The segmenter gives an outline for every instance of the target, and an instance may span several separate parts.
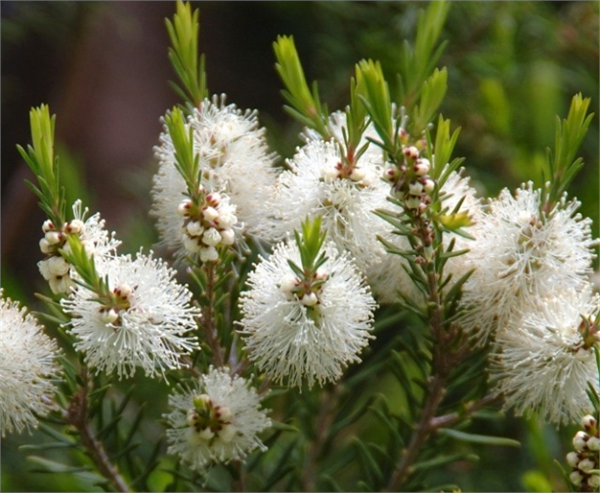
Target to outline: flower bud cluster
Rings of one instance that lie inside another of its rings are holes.
[[[431,165],[430,161],[426,158],[421,156],[421,152],[424,147],[424,142],[420,141],[415,145],[402,145],[403,162],[393,164],[384,170],[383,179],[392,185],[391,195],[404,202],[405,207],[412,210],[423,211],[431,201],[430,196],[435,187],[435,181],[428,175]],[[408,139],[403,139],[401,134],[401,141]]]
[[[566,457],[567,462],[573,469],[569,476],[572,483],[581,491],[597,491],[600,487],[600,474],[591,472],[599,469],[599,458],[600,444],[598,419],[590,415],[585,415],[580,422],[585,431],[578,431],[572,440],[574,450],[568,453]]]
[[[306,307],[316,307],[320,302],[319,296],[323,285],[326,281],[328,277],[327,273],[323,272],[322,270],[318,270],[315,274],[307,276],[303,279],[291,274],[283,279],[280,285],[281,290],[289,301],[298,300]]]
[[[68,234],[75,234],[79,236],[81,243],[88,254],[93,253],[93,244],[83,238],[85,231],[85,226],[83,221],[79,219],[73,219],[72,221],[66,222],[62,225],[62,228],[57,228],[51,220],[46,220],[43,224],[42,229],[44,236],[39,243],[41,252],[45,254],[46,258],[39,263],[39,268],[42,275],[48,282],[53,293],[68,293],[73,284],[73,282],[69,274],[71,265],[61,256],[59,250],[70,250],[67,241]]]
[[[186,421],[189,427],[193,429],[197,437],[207,442],[211,442],[217,439],[227,442],[231,442],[236,433],[236,428],[232,424],[232,413],[228,407],[215,405],[207,394],[202,394],[193,398],[194,408],[189,410],[187,414]]]
[[[236,239],[233,227],[237,222],[237,217],[235,213],[235,207],[229,203],[228,197],[217,192],[208,193],[201,187],[199,195],[200,199],[199,204],[188,198],[181,201],[178,207],[178,213],[185,218],[182,227],[182,242],[186,250],[192,253],[198,253],[202,262],[216,262],[219,257],[218,247],[232,245]]]
[[[122,283],[112,290],[110,302],[100,308],[100,314],[103,322],[110,325],[115,326],[120,324],[120,311],[128,309],[130,306],[130,299],[133,289],[126,283]]]
[[[359,167],[357,163],[348,163],[345,159],[337,162],[334,166],[324,167],[321,171],[321,179],[327,183],[331,183],[338,179],[346,179],[354,183],[361,188],[367,187],[371,185],[371,176],[367,173],[363,167]]]

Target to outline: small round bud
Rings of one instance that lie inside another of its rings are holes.
[[[588,440],[586,444],[589,450],[592,451],[596,452],[600,451],[600,439],[597,437],[591,436]]]
[[[221,212],[219,216],[215,221],[221,228],[225,229],[229,228],[235,224],[237,223],[237,218],[235,215],[228,212]]]
[[[339,170],[334,167],[324,167],[321,172],[321,176],[326,183],[330,183],[336,180],[340,176],[339,171]]]
[[[589,486],[593,491],[597,491],[600,486],[600,477],[598,474],[594,474],[587,478],[588,487]]]
[[[226,246],[233,245],[235,241],[235,234],[233,230],[231,229],[226,229],[221,231],[220,230],[221,240],[221,244],[226,245]]]
[[[81,234],[84,231],[85,227],[84,223],[80,220],[78,219],[74,219],[66,224],[65,231],[69,233],[77,234]]]
[[[580,423],[582,427],[588,431],[595,427],[597,423],[596,419],[591,415],[586,415],[581,419]]]
[[[214,246],[218,245],[221,241],[222,237],[218,230],[214,228],[210,228],[204,232],[202,238],[202,242],[206,245],[210,246]]]
[[[577,468],[586,473],[588,473],[593,469],[594,469],[595,465],[594,461],[590,460],[589,458],[585,458],[578,463]]]
[[[202,210],[203,217],[208,221],[212,221],[219,217],[219,212],[214,208],[209,206],[205,206]]]
[[[418,196],[422,193],[423,189],[423,185],[419,182],[412,182],[410,183],[409,184],[409,194],[414,196]]]
[[[206,195],[206,202],[210,204],[212,207],[216,207],[220,204],[222,197],[221,199],[221,194],[217,192],[213,192]]]
[[[42,229],[44,233],[46,233],[50,231],[55,231],[56,227],[55,229],[54,223],[50,220],[49,219],[43,222]]]
[[[430,163],[428,159],[424,158],[418,158],[413,168],[414,171],[417,176],[423,176],[427,174],[429,172],[430,168]]]
[[[589,438],[588,434],[582,431],[578,431],[574,437],[572,442],[574,447],[575,451],[579,452],[583,451],[586,447],[586,444]]]
[[[366,173],[365,173],[364,169],[355,167],[352,171],[350,175],[350,179],[355,182],[362,181],[365,177]]]
[[[419,156],[419,150],[414,146],[404,147],[403,152],[404,156],[409,159],[413,160],[417,160]]]
[[[214,262],[218,260],[219,256],[218,252],[214,246],[210,246],[205,248],[201,248],[200,253],[200,258],[202,262]]]
[[[220,415],[219,418],[222,422],[226,423],[231,421],[233,415],[228,407],[221,407],[219,410]]]
[[[40,251],[45,254],[47,254],[52,253],[53,249],[51,244],[50,244],[46,238],[42,238],[39,242]]]
[[[574,485],[577,486],[581,485],[583,479],[583,475],[578,471],[573,471],[569,476],[569,478]]]
[[[192,253],[196,253],[200,251],[202,247],[201,246],[197,240],[186,235],[183,235],[182,239],[183,243],[184,246],[186,250]]]
[[[70,264],[63,258],[59,256],[55,256],[48,259],[48,266],[50,273],[56,276],[62,276],[68,273],[70,268]]]
[[[200,236],[204,231],[204,227],[197,221],[190,221],[186,226],[186,231],[189,235],[193,237],[196,236]]]
[[[51,245],[55,245],[61,242],[62,237],[61,233],[60,233],[56,231],[50,231],[45,234],[45,238],[48,242]]]
[[[310,307],[316,305],[318,301],[317,295],[316,294],[311,292],[304,295],[301,301],[305,306],[309,306]]]
[[[573,452],[569,452],[566,456],[566,460],[568,464],[572,467],[576,467],[579,462],[579,455],[575,452],[571,451]]]
[[[178,204],[177,211],[178,214],[184,217],[188,215],[191,208],[193,204],[191,200],[189,199],[184,199]]]
[[[435,187],[435,182],[431,179],[428,178],[423,181],[423,191],[428,194],[428,195],[432,193]]]
[[[235,437],[236,431],[235,427],[230,424],[225,424],[221,430],[219,432],[219,438],[225,442],[229,442]]]
[[[295,276],[290,274],[283,279],[280,284],[280,289],[283,293],[287,295],[291,295],[292,291],[298,286],[298,280]]]
[[[405,206],[409,209],[419,209],[421,202],[420,198],[418,197],[411,196],[405,200]]]
[[[113,308],[108,309],[110,310],[102,310],[100,313],[100,317],[102,321],[106,324],[111,324],[117,321],[119,317],[119,316],[118,312]]]
[[[214,437],[214,433],[212,431],[209,427],[206,427],[198,433],[199,437],[204,440],[208,441],[212,439]]]
[[[126,283],[123,283],[114,289],[114,293],[121,298],[126,300],[130,297],[133,291],[131,287]]]
[[[53,293],[57,294],[62,293],[70,293],[71,288],[74,284],[72,280],[69,275],[62,275],[64,276],[54,277],[49,280],[49,285]]]

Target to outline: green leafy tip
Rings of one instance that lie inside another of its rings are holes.
[[[321,104],[316,83],[313,83],[312,93],[308,86],[300,60],[292,36],[278,36],[273,46],[277,62],[275,67],[284,84],[285,88],[281,93],[291,106],[285,106],[286,111],[303,124],[318,131],[325,138],[329,138],[331,133],[328,127],[328,115],[327,108]]]
[[[173,144],[175,152],[175,165],[181,175],[185,180],[189,195],[193,196],[197,193],[200,186],[199,159],[199,154],[195,153],[193,137],[193,128],[186,129],[185,117],[179,108],[175,107],[165,117],[165,123]]]
[[[172,23],[169,19],[165,20],[172,47],[168,51],[169,58],[183,86],[183,90],[178,84],[171,83],[176,92],[186,101],[195,106],[199,105],[208,95],[206,80],[204,55],[198,56],[199,28],[199,10],[192,11],[190,3],[178,0],[174,17]]]

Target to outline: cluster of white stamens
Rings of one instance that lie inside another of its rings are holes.
[[[185,218],[182,228],[182,242],[187,251],[194,253],[199,253],[202,262],[215,262],[219,259],[218,246],[231,246],[235,240],[235,235],[233,227],[237,222],[237,218],[235,214],[235,207],[229,203],[229,198],[216,192],[204,194],[204,201],[199,206],[195,206],[194,202],[188,198],[181,201],[178,207],[178,213]],[[206,192],[201,188],[201,196]]]

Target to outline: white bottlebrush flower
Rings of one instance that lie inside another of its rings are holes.
[[[541,212],[542,204],[541,190],[536,191],[530,183],[516,191],[514,196],[506,189],[501,192],[498,198],[490,201],[488,210],[480,215],[475,227],[469,231],[477,239],[470,244],[471,251],[466,259],[466,267],[476,269],[464,287],[463,304],[472,310],[464,321],[465,327],[484,341],[495,328],[506,325],[514,313],[542,298],[551,295],[553,289],[579,289],[586,281],[595,255],[593,249],[599,243],[591,238],[591,220],[582,218],[576,211],[580,204],[575,200],[567,201],[565,197],[548,212]]]
[[[511,323],[497,332],[496,337],[495,352],[492,356],[491,374],[496,381],[496,391],[504,395],[506,408],[514,408],[518,416],[530,410],[536,410],[542,419],[558,424],[577,422],[581,416],[590,411],[590,403],[586,393],[588,381],[598,390],[598,374],[592,347],[600,345],[597,318],[600,314],[600,297],[587,286],[582,292],[562,287],[556,296],[544,299],[533,305],[519,317],[515,317]]]
[[[59,351],[56,343],[43,333],[43,329],[32,315],[28,313],[15,302],[4,298],[0,290],[0,426],[2,436],[14,430],[21,432],[24,428],[37,427],[36,415],[43,416],[54,408],[52,399],[56,390],[54,382],[59,373],[59,367],[56,361]]]
[[[139,253],[134,260],[129,256],[119,256],[98,265],[98,272],[101,277],[107,276],[109,289],[114,296],[115,304],[110,306],[97,300],[97,294],[79,285],[68,298],[60,300],[65,312],[73,317],[68,326],[68,332],[75,337],[74,348],[85,353],[85,362],[97,371],[112,372],[116,369],[119,378],[132,376],[139,365],[148,376],[163,375],[166,370],[182,367],[180,357],[199,347],[196,340],[190,333],[196,328],[195,318],[200,315],[199,309],[190,306],[191,294],[187,288],[174,280],[175,271],[160,260]]]
[[[424,302],[423,296],[407,273],[408,263],[404,257],[390,253],[384,257],[383,261],[371,267],[367,272],[367,277],[375,295],[381,303],[393,303],[399,300],[399,291],[406,298],[419,302]],[[449,213],[466,213],[474,226],[476,224],[481,213],[481,203],[474,188],[469,185],[469,177],[463,176],[461,170],[457,172],[451,172],[440,191],[443,209]],[[454,280],[458,280],[468,269],[466,265],[467,255],[460,255],[448,259],[444,271],[446,275],[451,274]],[[447,250],[451,241],[455,243],[452,251],[470,249],[473,241],[453,232],[443,232],[443,245]],[[410,251],[411,247],[407,237],[388,233],[384,238],[396,248],[401,251]],[[470,234],[472,227],[469,227],[464,230]],[[460,202],[460,209],[455,210]]]
[[[42,228],[44,236],[40,241],[40,250],[49,256],[37,264],[42,275],[48,282],[53,293],[68,293],[75,285],[72,279],[73,269],[60,255],[59,249],[69,250],[66,238],[68,234],[77,234],[88,255],[93,256],[96,262],[100,262],[107,257],[114,256],[121,242],[115,238],[115,232],[109,233],[105,228],[105,221],[101,219],[99,212],[86,219],[89,210],[86,208],[82,210],[82,202],[78,198],[72,208],[74,219],[67,222],[59,229],[49,220],[45,221]]]
[[[390,187],[381,180],[382,161],[380,157],[374,159],[372,154],[366,153],[357,161],[357,166],[361,171],[360,176],[341,176],[338,169],[341,161],[339,149],[335,143],[318,140],[311,140],[304,146],[298,149],[293,159],[288,161],[290,169],[283,172],[279,177],[274,198],[271,202],[271,208],[275,220],[270,224],[272,228],[271,236],[278,240],[283,240],[292,230],[299,230],[302,222],[307,218],[322,217],[322,229],[327,232],[328,239],[334,242],[340,251],[349,251],[362,271],[381,260],[386,251],[377,238],[377,234],[385,234],[388,228],[387,223],[372,212],[377,209],[385,208],[390,206],[386,199]]]
[[[271,426],[271,421],[266,415],[266,411],[260,408],[260,398],[256,391],[245,379],[238,376],[231,377],[225,369],[216,369],[210,367],[208,374],[202,376],[194,388],[190,389],[183,388],[169,396],[169,404],[173,409],[169,414],[165,414],[169,427],[166,432],[170,445],[167,452],[179,455],[193,469],[203,469],[214,461],[227,463],[231,460],[240,460],[257,447],[264,451],[266,448],[257,436],[265,429]]]
[[[236,215],[250,233],[254,233],[265,214],[265,198],[272,193],[275,172],[273,155],[268,152],[264,128],[259,127],[256,111],[243,112],[233,104],[225,105],[225,97],[204,100],[188,119],[186,129],[193,128],[194,152],[198,154],[201,173],[201,184],[209,192],[225,192],[237,209]],[[169,248],[176,251],[182,249],[181,229],[182,221],[177,209],[187,190],[185,181],[176,169],[173,143],[166,127],[160,137],[160,145],[155,148],[155,155],[159,162],[158,171],[154,178],[152,214],[157,220],[157,226],[162,242]]]
[[[328,260],[318,269],[318,276],[323,282],[314,294],[317,299],[308,292],[299,297],[292,291],[297,281],[288,261],[301,265],[299,251],[295,242],[277,244],[274,251],[270,257],[259,262],[248,278],[249,290],[241,295],[242,332],[251,359],[257,363],[258,367],[276,381],[281,382],[286,378],[290,386],[300,386],[305,378],[310,388],[316,381],[322,385],[328,381],[336,381],[342,375],[342,371],[348,364],[360,361],[358,354],[368,343],[372,326],[375,303],[361,276],[346,254],[340,255],[333,244],[329,243],[325,249]]]

